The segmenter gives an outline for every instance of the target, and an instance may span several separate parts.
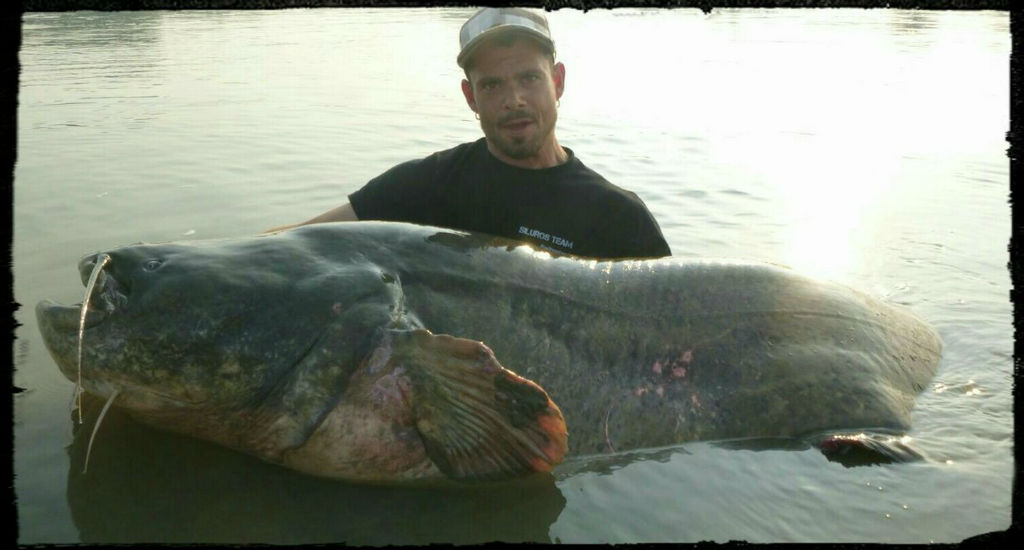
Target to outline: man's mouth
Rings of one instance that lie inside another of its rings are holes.
[[[514,131],[522,131],[534,123],[534,119],[531,117],[515,117],[501,122],[500,127],[507,130]]]

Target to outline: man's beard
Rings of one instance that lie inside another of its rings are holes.
[[[494,141],[496,146],[502,153],[511,158],[518,159],[523,159],[531,157],[537,154],[543,143],[543,136],[539,135],[529,136],[513,136],[509,138],[500,135]]]
[[[490,142],[503,154],[510,158],[519,160],[535,156],[545,144],[553,131],[554,121],[547,125],[543,125],[535,116],[530,118],[538,125],[537,132],[531,135],[519,135],[507,136],[503,134],[500,128],[501,120],[490,125],[493,130],[489,136],[485,128],[485,134]]]

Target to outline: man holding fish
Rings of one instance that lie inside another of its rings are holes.
[[[581,256],[608,258],[669,256],[671,252],[656,221],[637,195],[614,185],[582,163],[571,150],[560,145],[554,133],[558,107],[565,83],[565,66],[555,60],[555,48],[545,16],[522,8],[483,8],[469,18],[460,31],[461,52],[456,60],[466,73],[461,87],[467,103],[480,122],[485,138],[394,166],[348,197],[349,202],[299,224],[277,227],[273,231],[314,223],[365,220],[401,221],[487,233],[526,242],[544,249]]]

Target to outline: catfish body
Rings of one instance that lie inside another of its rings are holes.
[[[84,338],[83,386],[102,397],[121,390],[117,403],[153,425],[209,439],[309,473],[350,479],[493,478],[549,469],[564,456],[669,445],[692,440],[749,437],[797,437],[814,432],[865,429],[906,430],[915,397],[935,373],[942,346],[934,330],[910,313],[843,286],[807,278],[779,266],[733,261],[630,260],[602,261],[553,256],[519,243],[471,233],[398,223],[360,222],[312,225],[277,234],[249,238],[133,246],[113,250]],[[70,380],[78,374],[71,353],[78,310],[42,302],[37,310],[47,346]],[[87,257],[79,268],[85,281],[95,261]]]

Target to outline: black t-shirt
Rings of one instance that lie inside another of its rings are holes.
[[[348,197],[359,220],[402,221],[485,233],[520,240],[543,248],[581,256],[610,258],[666,256],[672,254],[654,218],[636,195],[612,184],[578,160],[567,147],[568,161],[558,166],[542,169],[525,169],[509,165],[494,157],[487,148],[485,138],[400,164],[383,173]]]

